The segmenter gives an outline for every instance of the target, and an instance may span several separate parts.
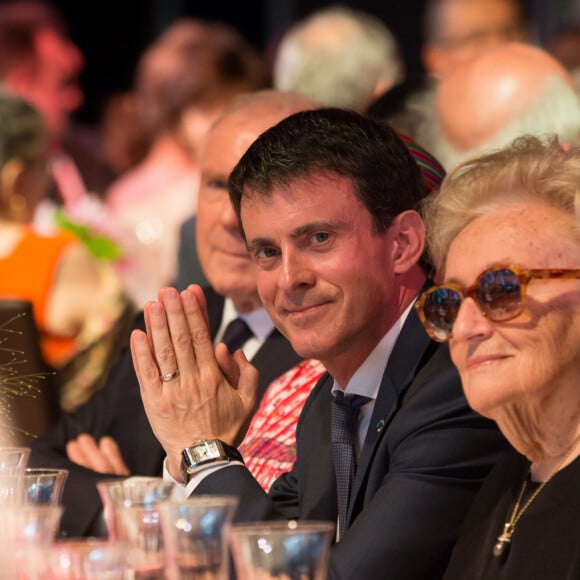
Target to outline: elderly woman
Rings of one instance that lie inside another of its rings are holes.
[[[573,580],[580,578],[580,389],[580,235],[576,215],[580,201],[580,148],[565,150],[556,142],[545,144],[531,137],[517,140],[512,147],[460,165],[443,183],[440,194],[431,199],[424,212],[430,237],[430,250],[444,282],[426,291],[415,305],[429,335],[439,341],[448,341],[470,405],[479,413],[495,420],[515,451],[499,463],[486,480],[468,516],[444,580],[512,579]]]

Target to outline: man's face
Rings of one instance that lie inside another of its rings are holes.
[[[398,317],[392,258],[393,248],[391,228],[382,234],[374,233],[371,214],[355,194],[352,182],[347,176],[319,172],[285,186],[275,187],[270,197],[251,195],[242,199],[241,216],[251,255],[258,267],[258,289],[263,302],[275,324],[290,341],[294,349],[302,356],[321,360],[339,381],[347,381]]]
[[[432,65],[426,62],[428,70],[437,77],[442,78],[452,72],[460,65],[478,56],[490,48],[504,42],[524,40],[524,32],[519,13],[514,3],[507,0],[451,0],[445,2],[441,10],[439,35],[441,40],[434,48],[435,54]]]
[[[201,266],[212,287],[219,293],[233,299],[239,311],[249,311],[261,306],[257,293],[255,265],[248,255],[245,243],[239,231],[238,221],[230,202],[227,185],[229,175],[250,144],[257,138],[260,132],[264,129],[259,120],[246,119],[243,115],[236,115],[224,120],[209,133],[202,159],[200,187],[198,201],[196,232],[197,250]]]
[[[37,108],[42,115],[52,139],[59,140],[68,127],[71,114],[81,106],[83,101],[83,95],[78,83],[78,76],[83,66],[83,57],[76,46],[57,32],[47,28],[38,32],[36,36],[36,49],[37,59],[35,69],[15,87],[17,93]]]

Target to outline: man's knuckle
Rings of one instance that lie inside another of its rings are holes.
[[[202,345],[206,344],[211,341],[209,334],[206,329],[199,328],[192,331],[192,339],[194,343],[198,345]]]
[[[159,370],[151,366],[151,367],[144,368],[142,372],[144,380],[148,382],[159,379]]]
[[[178,333],[173,339],[174,346],[176,350],[183,351],[187,350],[191,345],[191,339],[189,334],[183,333]]]
[[[174,352],[172,347],[169,346],[165,346],[157,350],[157,358],[159,362],[172,362],[175,358]]]

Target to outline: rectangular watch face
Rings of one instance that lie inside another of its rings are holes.
[[[206,441],[201,444],[197,445],[193,450],[196,463],[200,463],[209,460],[222,457],[222,452],[217,442],[215,441]]]
[[[218,445],[216,441],[208,441],[206,442],[205,443],[205,449],[207,454],[205,458],[214,458],[219,457],[222,455],[221,450]]]

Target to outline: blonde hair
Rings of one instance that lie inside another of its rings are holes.
[[[496,152],[466,161],[455,168],[443,181],[440,191],[426,199],[421,209],[426,224],[428,249],[437,270],[443,266],[450,246],[456,236],[473,220],[500,207],[528,201],[546,203],[574,216],[579,212],[580,202],[580,147],[563,148],[555,136],[543,141],[536,137],[525,136],[515,140],[510,146]],[[562,234],[578,239],[578,230],[571,230]]]

